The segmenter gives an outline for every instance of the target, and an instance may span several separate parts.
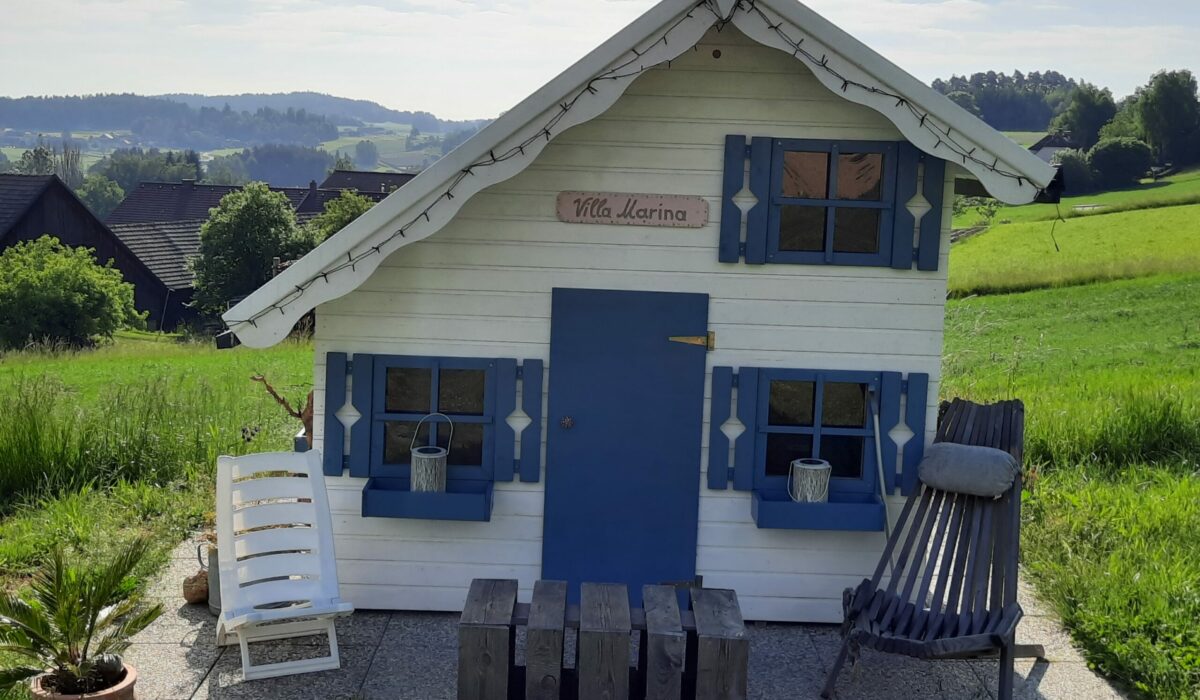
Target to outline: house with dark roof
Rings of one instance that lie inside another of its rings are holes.
[[[1079,148],[1080,144],[1075,141],[1068,132],[1059,132],[1046,135],[1028,148],[1028,149],[1045,162],[1050,163],[1059,151],[1070,149]]]
[[[347,170],[333,170],[320,185],[320,189],[329,189],[340,190],[351,189],[363,195],[381,194],[385,195],[405,184],[416,177],[416,173],[399,173]]]
[[[55,175],[32,175],[0,174],[0,249],[47,235],[54,236],[67,246],[92,248],[99,263],[111,262],[134,287],[135,306],[138,310],[148,312],[148,323],[151,328],[173,327],[174,323],[163,324],[170,289],[131,249],[88,209],[86,205]]]
[[[177,183],[142,182],[110,213],[106,220],[109,225],[122,224],[206,220],[212,208],[216,207],[224,196],[240,189],[242,186],[200,183],[187,178]],[[320,187],[312,180],[308,187],[270,187],[271,191],[283,193],[297,213],[321,213],[327,202],[338,197],[343,189],[355,189],[350,186],[336,189]],[[391,190],[384,192],[359,192],[373,201],[381,201]]]

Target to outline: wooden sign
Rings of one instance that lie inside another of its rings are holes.
[[[569,191],[559,193],[557,200],[557,215],[560,221],[574,223],[667,227],[699,228],[707,224],[709,211],[707,201],[697,196],[584,192]]]

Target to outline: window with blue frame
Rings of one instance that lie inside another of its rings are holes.
[[[758,372],[755,479],[755,490],[786,492],[791,461],[801,458],[817,458],[827,460],[832,466],[830,494],[874,494],[878,491],[871,395],[879,395],[880,373],[845,371],[823,371],[762,368]]]
[[[882,142],[793,140],[777,139],[772,142],[770,192],[770,208],[767,221],[767,258],[768,262],[878,266],[891,266],[895,198],[896,144]]]
[[[493,476],[493,462],[496,389],[496,361],[487,359],[380,356],[375,359],[372,422],[370,475],[384,477],[410,477],[411,446],[432,445],[448,447],[447,478],[451,481],[475,480],[490,481]]]

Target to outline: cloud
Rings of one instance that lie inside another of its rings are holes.
[[[39,0],[5,7],[6,38],[0,56],[1,88],[11,94],[83,93],[107,91],[224,93],[311,90],[369,99],[402,109],[424,109],[449,118],[492,116],[516,103],[653,5],[653,0]],[[810,6],[924,80],[979,70],[1056,70],[1128,93],[1160,67],[1197,67],[1197,52],[1187,38],[1200,29],[1200,9],[1173,11],[1169,26],[1147,11],[1131,19],[1123,0],[811,0]]]

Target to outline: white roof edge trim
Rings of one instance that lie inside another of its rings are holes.
[[[526,140],[530,133],[538,134],[564,101],[579,93],[596,76],[631,59],[633,50],[639,49],[638,65],[650,66],[667,61],[692,48],[719,17],[698,0],[664,0],[406,184],[226,312],[221,317],[242,343],[250,347],[270,347],[285,338],[299,318],[316,306],[350,292],[369,277],[387,255],[406,244],[423,239],[441,229],[471,196],[484,188],[515,176],[532,162],[549,141],[542,139],[524,149],[527,155],[493,165],[463,180],[452,199],[443,202],[400,238],[391,238],[393,231],[409,222],[409,215],[423,211],[433,201],[442,198],[446,187],[469,165]],[[569,127],[589,120],[607,110],[636,78],[637,73],[621,79],[601,82],[557,123],[552,138]],[[378,245],[380,254],[370,256],[335,274],[327,271]],[[297,297],[297,287],[312,279],[318,280],[309,287]],[[658,41],[667,30],[672,30],[672,40],[663,44]]]
[[[942,126],[950,128],[958,142],[992,156],[997,160],[997,168],[1018,173],[1024,177],[1024,183],[970,161],[963,162],[945,148],[937,145],[939,139],[928,131],[908,109],[896,105],[895,98],[853,88],[843,91],[841,80],[828,72],[812,66],[804,59],[797,57],[824,86],[841,97],[874,109],[890,120],[912,144],[927,153],[957,164],[979,180],[993,196],[1009,204],[1025,204],[1033,201],[1039,191],[1051,182],[1056,170],[1032,153],[946,98],[803,4],[790,0],[741,0],[738,7],[757,6],[770,12],[783,31],[795,40],[804,39],[803,47],[813,55],[829,55],[830,65],[847,78],[869,85],[877,85],[903,97]],[[757,12],[739,11],[733,16],[733,24],[755,41],[791,54],[793,50]]]
[[[692,48],[712,25],[732,13],[734,26],[758,42],[788,52],[793,52],[757,14],[746,11],[756,3],[749,0],[663,0],[625,28],[263,286],[221,316],[240,341],[250,347],[268,347],[282,340],[303,315],[318,305],[349,293],[362,284],[388,255],[403,246],[434,234],[449,222],[465,202],[482,189],[515,176],[533,162],[547,143],[567,128],[599,116],[615,103],[641,71],[620,70],[616,79],[599,82],[556,122],[548,138],[539,138],[524,148],[524,155],[479,169],[460,181],[448,200],[444,192],[467,167],[521,144],[542,131],[564,103],[580,93],[595,78],[637,56],[637,65],[646,67],[665,62]],[[1054,169],[795,0],[757,0],[757,5],[770,10],[810,47],[826,53],[841,73],[867,84],[878,84],[902,96],[978,148],[1027,178],[1023,184],[979,166],[964,165],[995,197],[1010,203],[1028,203],[1053,178]],[[856,90],[842,92],[840,81],[821,70],[811,72],[834,93],[882,113],[917,147],[941,158],[952,154],[939,153],[933,138],[906,109],[897,108],[894,99]],[[403,238],[395,232],[405,226]],[[669,31],[670,41],[661,40]]]

